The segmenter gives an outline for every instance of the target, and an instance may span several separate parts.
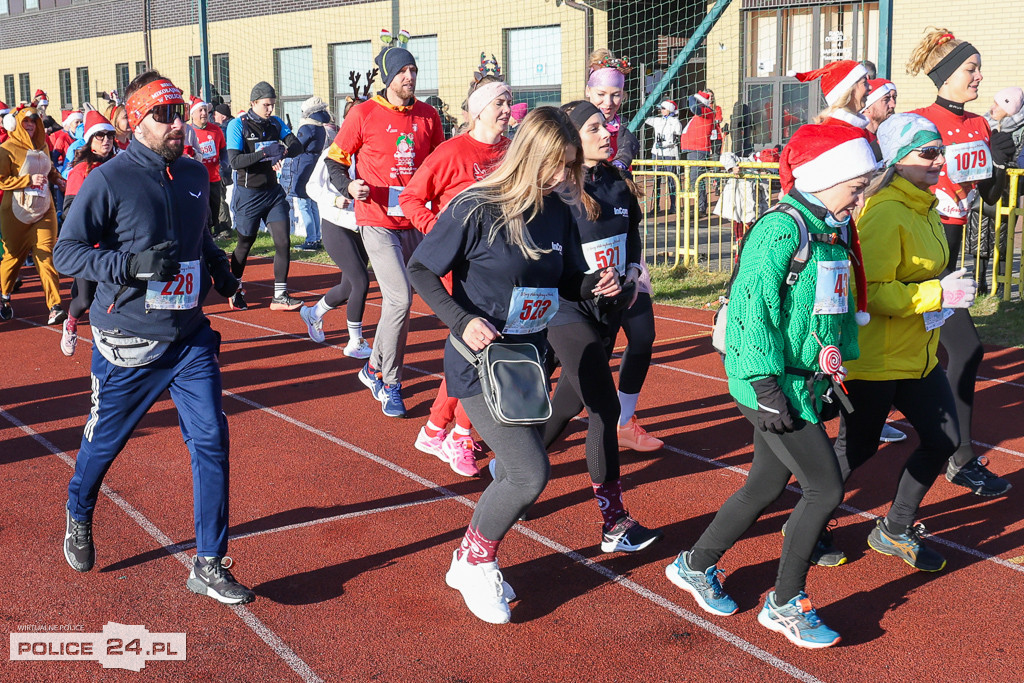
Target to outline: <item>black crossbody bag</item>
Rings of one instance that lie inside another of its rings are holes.
[[[552,410],[548,389],[548,381],[537,347],[529,343],[513,343],[493,342],[477,353],[471,350],[463,341],[452,334],[450,338],[455,349],[477,370],[486,404],[494,420],[503,426],[534,426],[543,424],[551,418]]]

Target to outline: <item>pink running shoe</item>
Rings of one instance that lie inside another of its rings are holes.
[[[447,434],[442,428],[434,437],[428,436],[425,425],[420,429],[414,444],[415,448],[420,451],[434,456],[446,462],[449,461],[443,452],[442,445]]]
[[[479,475],[479,470],[476,463],[475,451],[481,450],[480,446],[469,436],[460,436],[453,433],[448,434],[441,446],[442,458],[448,462],[452,470],[461,476],[474,477]]]

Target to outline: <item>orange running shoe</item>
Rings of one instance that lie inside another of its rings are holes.
[[[659,449],[664,445],[663,441],[648,434],[639,424],[634,414],[626,425],[617,428],[618,441],[620,448],[627,448],[642,452],[651,452]]]

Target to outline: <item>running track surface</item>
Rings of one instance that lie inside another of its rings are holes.
[[[361,362],[344,356],[344,313],[328,314],[326,345],[311,343],[297,313],[270,312],[271,262],[257,259],[246,274],[251,310],[236,313],[213,293],[206,310],[223,339],[224,406],[232,429],[231,552],[237,576],[256,591],[257,601],[232,609],[186,591],[184,557],[193,551],[191,472],[173,406],[166,397],[147,415],[106,479],[95,517],[96,569],[81,575],[68,568],[61,553],[67,485],[90,404],[88,327],[73,359],[60,355],[57,328],[46,328],[39,282],[32,276],[14,300],[16,320],[0,324],[0,447],[4,508],[0,534],[7,558],[0,582],[0,618],[10,633],[26,625],[76,625],[96,633],[108,622],[145,625],[151,632],[187,632],[187,661],[150,661],[141,673],[101,668],[97,662],[6,661],[2,666],[4,680],[80,680],[100,673],[108,680],[208,678],[241,681],[718,681],[730,679],[765,681],[1020,681],[1024,652],[1019,616],[1024,610],[1024,529],[1019,512],[1024,486],[1020,409],[1024,396],[1024,352],[989,347],[982,369],[974,433],[978,447],[1015,486],[1008,499],[984,500],[939,479],[920,512],[948,566],[941,574],[924,574],[866,547],[876,515],[884,515],[903,461],[917,440],[887,446],[851,479],[835,536],[851,563],[837,568],[811,568],[808,590],[822,618],[843,635],[842,645],[823,651],[802,651],[755,622],[758,610],[773,582],[781,541],[780,528],[799,496],[794,484],[723,560],[727,589],[741,606],[733,617],[711,617],[664,578],[664,566],[700,535],[722,502],[742,484],[749,463],[751,430],[726,393],[721,364],[709,344],[709,312],[658,305],[655,362],[641,398],[639,418],[668,445],[657,454],[622,453],[626,503],[636,518],[665,532],[665,539],[637,555],[601,554],[599,516],[583,463],[583,421],[576,421],[551,453],[552,480],[525,522],[516,526],[499,549],[504,575],[520,595],[510,625],[490,626],[474,618],[442,578],[488,476],[467,480],[411,446],[440,381],[443,328],[418,298],[414,303],[404,386],[409,420],[387,419],[355,376]],[[336,268],[293,262],[290,285],[309,302],[337,281]],[[366,310],[367,337],[371,339],[381,300],[374,287]]]

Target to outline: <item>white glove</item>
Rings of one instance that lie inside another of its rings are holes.
[[[977,283],[971,279],[962,279],[967,269],[960,269],[939,280],[942,288],[942,307],[947,308],[969,308],[974,302],[977,290]]]

